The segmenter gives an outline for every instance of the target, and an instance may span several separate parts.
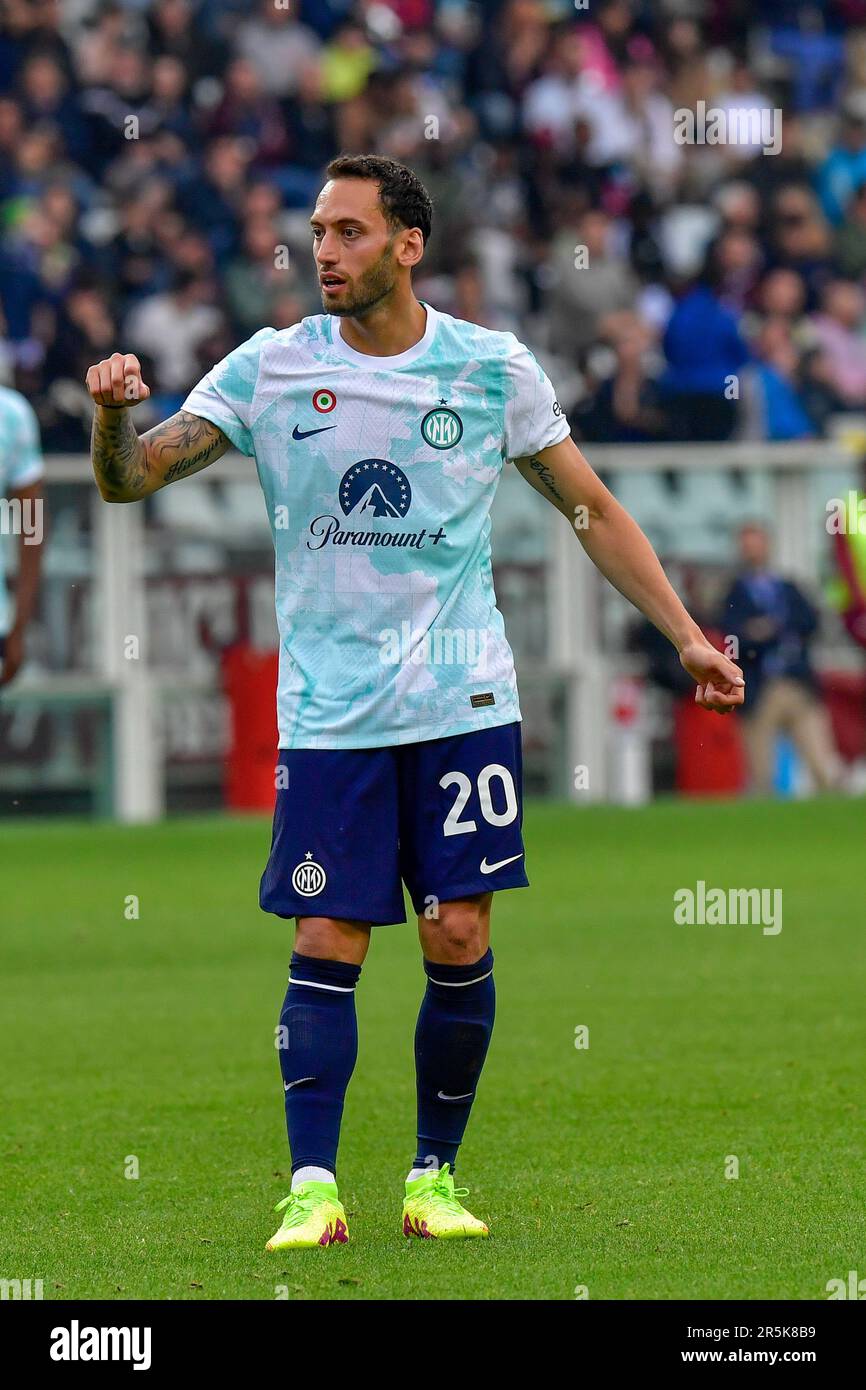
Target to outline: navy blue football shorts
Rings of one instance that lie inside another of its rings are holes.
[[[522,767],[520,722],[432,740],[378,749],[318,750],[279,750],[277,767],[277,795],[270,857],[260,884],[260,908],[283,917],[326,916],[383,925],[406,922],[401,879],[418,915],[442,902],[494,890],[527,886],[522,835]]]

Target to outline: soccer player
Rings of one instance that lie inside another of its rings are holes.
[[[42,481],[44,470],[37,419],[28,401],[17,391],[0,385],[0,537],[0,690],[12,681],[23,662],[25,633],[34,613],[40,584],[42,541]],[[17,573],[14,605],[10,601],[3,576],[2,548],[7,534],[15,532],[19,535]]]
[[[431,234],[431,200],[412,170],[380,156],[342,156],[331,162],[310,222],[323,311],[281,331],[265,326],[218,363],[191,392],[177,415],[138,438],[126,407],[148,395],[136,357],[118,353],[88,369],[87,385],[96,403],[91,456],[101,496],[110,502],[130,502],[210,465],[232,445],[255,459],[276,549],[276,604],[280,638],[277,792],[271,852],[260,886],[260,907],[297,923],[278,1038],[293,1179],[270,1250],[329,1245],[349,1237],[334,1175],[343,1103],[358,1052],[354,994],[374,925],[404,922],[403,882],[417,918],[427,984],[416,1027],[417,1147],[405,1184],[403,1231],[408,1237],[486,1237],[488,1227],[464,1208],[452,1176],[494,1026],[494,992],[490,921],[493,892],[527,885],[522,836],[520,715],[512,657],[492,587],[489,510],[504,463],[512,459],[527,481],[567,517],[594,563],[675,645],[704,707],[724,713],[743,702],[740,670],[709,644],[673,592],[644,534],[598,479],[575,445],[549,379],[516,336],[455,319],[413,296],[411,277]]]

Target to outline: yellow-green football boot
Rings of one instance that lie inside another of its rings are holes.
[[[449,1163],[444,1163],[441,1169],[406,1182],[406,1193],[403,1205],[403,1234],[408,1237],[448,1239],[458,1239],[489,1236],[488,1227],[465,1209],[457,1199],[468,1195],[468,1188],[456,1189]]]
[[[348,1242],[348,1230],[345,1210],[339,1200],[337,1184],[307,1180],[276,1205],[275,1211],[284,1210],[282,1225],[266,1244],[266,1251],[276,1251],[310,1248]]]

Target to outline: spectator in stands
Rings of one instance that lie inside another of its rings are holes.
[[[347,19],[337,30],[330,41],[324,47],[321,54],[321,90],[323,98],[328,102],[337,102],[349,100],[359,95],[364,89],[370,74],[377,65],[377,53],[368,41],[363,26],[352,19]]]
[[[453,277],[473,255],[472,241],[484,237],[483,226],[474,199],[455,167],[457,145],[444,139],[422,142],[416,157],[411,161],[434,202],[440,235],[433,238],[424,258],[422,277],[444,274]]]
[[[779,441],[814,437],[815,426],[807,411],[799,380],[801,356],[792,338],[790,326],[784,318],[769,318],[764,321],[752,346],[753,361],[743,369],[740,378],[740,408],[737,434],[742,439]]]
[[[81,94],[81,105],[88,122],[89,142],[86,167],[95,179],[101,179],[108,162],[122,155],[141,138],[153,135],[159,127],[160,116],[156,105],[152,103],[152,64],[148,54],[128,44],[115,52],[111,70],[104,84],[84,89]]]
[[[549,264],[550,289],[547,300],[551,343],[557,352],[576,356],[586,350],[598,338],[600,325],[606,314],[633,309],[638,288],[637,281],[625,255],[615,250],[609,217],[600,208],[587,211],[576,224],[563,226],[554,239]]]
[[[725,230],[737,230],[759,235],[762,212],[760,195],[754,185],[743,179],[732,179],[721,185],[714,200],[716,206],[723,220]]]
[[[709,106],[714,106],[720,78],[710,61],[708,46],[698,23],[692,16],[676,15],[665,21],[661,38],[663,53],[669,73],[668,94],[674,107],[694,110],[698,101],[703,100]]]
[[[14,260],[18,267],[34,274],[39,297],[48,302],[56,302],[73,284],[76,272],[82,260],[74,230],[51,212],[52,201],[47,188],[40,197],[29,202],[18,223],[15,235],[10,240]]]
[[[244,337],[250,336],[262,326],[272,324],[272,309],[276,296],[291,288],[296,279],[291,259],[273,221],[267,218],[250,218],[244,227],[242,253],[228,264],[225,273],[225,287],[228,306]]]
[[[257,14],[244,20],[238,27],[236,45],[237,52],[252,63],[258,73],[264,92],[281,99],[294,96],[298,90],[305,67],[318,60],[321,44],[317,35],[299,20],[297,0],[288,0],[278,9],[271,0],[260,0]]]
[[[12,75],[28,55],[36,50],[53,56],[64,65],[65,70],[71,71],[69,49],[61,31],[62,10],[57,0],[44,0],[38,4],[28,0],[7,0],[4,6],[2,35],[4,39],[0,59],[4,78]]]
[[[189,109],[189,79],[187,71],[180,59],[172,54],[162,54],[154,60],[152,71],[152,101],[160,132],[172,132],[182,141],[187,150],[191,149],[196,137],[196,128]]]
[[[347,16],[356,9],[356,0],[301,0],[299,16],[308,27],[322,39],[327,39],[333,34]]]
[[[580,28],[584,70],[597,91],[618,91],[621,85],[623,68],[627,62],[629,41],[633,33],[634,23],[633,7],[628,0],[601,0],[593,7],[590,22]]]
[[[520,111],[526,91],[538,75],[548,49],[551,18],[542,0],[506,0],[498,12],[489,12],[483,16],[484,26],[480,40],[471,56],[467,71],[467,90],[478,116],[482,135],[487,138],[516,138],[520,127]]]
[[[828,361],[837,392],[845,406],[850,409],[862,409],[866,404],[866,340],[863,335],[866,306],[863,290],[854,281],[834,280],[826,288],[821,299],[821,311],[812,317],[812,326],[816,341]]]
[[[831,231],[811,190],[800,185],[787,185],[780,189],[773,199],[770,217],[770,232],[771,252],[776,264],[795,270],[804,278],[812,305],[832,272],[833,239]]]
[[[866,273],[866,179],[854,192],[847,206],[845,219],[836,231],[834,247],[834,258],[839,274],[847,279],[858,279]]]
[[[195,176],[178,189],[177,205],[182,214],[193,224],[205,230],[220,264],[236,250],[239,234],[239,216],[251,158],[251,151],[247,141],[235,136],[220,136],[207,146],[204,163],[204,176]]]
[[[771,157],[757,156],[743,173],[760,194],[765,212],[779,191],[791,185],[811,187],[814,180],[815,161],[813,135],[813,126],[785,109],[783,120],[783,137],[781,150]]]
[[[663,326],[657,316],[661,311],[665,325],[673,308],[670,293],[664,284],[665,274],[665,265],[655,207],[650,194],[639,191],[634,194],[628,207],[627,230],[629,241],[629,259],[636,276],[647,287],[647,292],[657,306],[650,310],[648,315],[657,326]],[[647,296],[642,294],[639,301],[642,313]]]
[[[662,398],[670,419],[673,439],[722,440],[731,437],[736,421],[739,373],[749,358],[748,350],[739,329],[737,317],[720,300],[718,290],[721,274],[717,254],[711,249],[702,276],[677,303],[664,334],[663,345],[668,365],[660,381]]]
[[[121,4],[108,1],[98,13],[91,13],[89,26],[82,29],[72,55],[77,80],[82,87],[108,84],[117,50],[132,38],[130,31],[131,17]]]
[[[611,335],[615,356],[612,373],[604,378],[593,394],[589,409],[569,412],[581,435],[588,441],[604,443],[642,443],[665,438],[669,430],[669,423],[661,403],[658,387],[651,367],[655,338],[649,326],[635,315],[622,315],[613,328]]]
[[[87,430],[92,410],[88,394],[82,387],[82,367],[85,374],[92,362],[111,354],[117,338],[118,326],[105,292],[93,276],[82,275],[53,313],[46,326],[49,330],[44,343],[43,381],[50,384],[40,400],[38,411],[44,446],[48,450],[59,452],[75,452],[80,451],[82,432]],[[144,410],[139,429],[148,428],[147,414]]]
[[[775,104],[768,94],[760,90],[756,84],[753,73],[747,63],[738,60],[733,67],[726,88],[716,95],[713,105],[725,113],[727,129],[732,129],[731,121],[737,119],[732,113],[744,111],[766,113],[762,120],[771,119]],[[725,166],[741,169],[743,165],[762,155],[762,132],[757,121],[749,123],[749,140],[743,139],[744,131],[740,131],[737,141],[730,140],[716,147]]]
[[[576,147],[576,127],[582,84],[592,85],[584,64],[585,45],[581,30],[564,25],[556,33],[545,57],[541,73],[526,89],[521,105],[522,128],[539,150],[550,150],[561,160],[573,158]]]
[[[17,221],[41,195],[50,184],[59,178],[68,178],[74,176],[74,169],[64,161],[62,136],[57,128],[50,123],[24,129],[15,149],[11,205],[7,210],[7,216],[11,215],[7,227],[15,228]]]
[[[215,285],[212,280],[199,277],[194,271],[177,271],[172,290],[143,300],[129,315],[121,331],[132,352],[146,352],[154,361],[156,390],[169,395],[184,396],[197,367],[196,350],[203,339],[216,330],[222,321],[222,313],[214,302]]]
[[[203,77],[217,77],[223,73],[228,59],[228,46],[198,21],[197,8],[187,0],[157,0],[146,16],[149,33],[149,51],[154,58],[166,55],[179,60],[193,86]]]
[[[840,784],[841,768],[808,650],[818,626],[818,612],[797,585],[773,572],[770,563],[769,536],[762,524],[748,523],[739,532],[741,572],[729,590],[722,609],[721,625],[738,643],[738,661],[745,675],[748,698],[740,717],[749,757],[753,790],[764,795],[772,790],[777,736],[787,733],[807,766],[817,789],[828,790]]]
[[[717,268],[717,289],[719,301],[739,317],[754,300],[764,264],[764,254],[759,240],[751,231],[743,227],[730,227],[722,233],[712,249]]]
[[[16,190],[15,168],[17,151],[24,129],[24,118],[20,102],[10,97],[0,96],[0,198],[4,203],[14,195]]]
[[[770,29],[770,46],[773,52],[788,61],[790,78],[793,87],[792,104],[796,110],[812,112],[831,106],[835,92],[843,78],[845,62],[844,37],[828,25],[795,23],[793,13],[788,23],[783,15],[773,16],[775,22]],[[822,8],[828,8],[825,0]],[[847,1],[842,0],[841,9]],[[785,6],[779,6],[784,12]]]
[[[160,228],[160,238],[164,253],[172,268],[191,272],[202,278],[213,278],[216,273],[216,259],[211,245],[204,233],[181,223],[168,239],[164,240]]]
[[[66,152],[73,161],[83,162],[89,153],[89,138],[87,128],[70,87],[69,81],[60,62],[53,56],[38,51],[25,63],[20,80],[20,93],[24,122],[30,127],[42,123],[53,125],[62,132]]]
[[[777,268],[768,272],[762,280],[757,293],[755,307],[760,315],[785,320],[795,336],[802,339],[807,331],[807,322],[805,316],[806,288],[802,278],[796,271],[781,268]]]
[[[290,185],[286,182],[285,169],[282,185],[284,197],[290,205],[307,206],[314,197],[321,183],[320,172],[329,159],[337,141],[334,108],[323,100],[321,68],[312,63],[301,75],[296,96],[288,105],[285,115],[286,127],[290,145],[290,164],[296,180]],[[297,203],[292,197],[297,189]]]
[[[817,184],[824,213],[834,225],[839,225],[844,219],[849,202],[855,191],[866,179],[866,93],[858,91],[851,94],[846,101],[839,136],[817,171]]]
[[[585,120],[590,131],[586,155],[589,165],[598,167],[622,166],[630,172],[633,186],[649,187],[660,202],[673,195],[683,161],[683,147],[674,139],[674,113],[669,98],[658,89],[660,71],[653,47],[644,36],[635,36],[628,44],[629,61],[623,69],[619,89],[615,91],[601,91],[583,86],[575,105],[575,118]]]
[[[128,306],[146,294],[167,288],[166,268],[163,264],[156,224],[159,208],[151,196],[141,194],[123,204],[119,212],[117,232],[103,247],[102,261],[106,281],[111,285],[113,297],[119,304]]]
[[[800,398],[809,417],[814,423],[818,432],[824,434],[828,432],[828,425],[832,417],[844,411],[846,406],[839,393],[832,365],[827,355],[819,346],[807,344],[802,354],[799,374],[800,384]]]
[[[247,59],[235,58],[226,69],[223,97],[204,123],[207,137],[232,136],[245,139],[248,145],[251,168],[266,167],[284,162],[289,156],[290,148],[280,105],[276,98],[264,92],[255,66]]]

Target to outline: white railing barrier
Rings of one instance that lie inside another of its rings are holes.
[[[94,573],[99,578],[97,668],[93,677],[67,677],[59,681],[31,671],[24,673],[14,689],[33,698],[66,683],[79,693],[89,687],[111,698],[113,738],[113,812],[120,821],[136,822],[157,820],[164,812],[164,770],[155,710],[160,692],[178,683],[149,668],[144,594],[145,554],[144,510],[139,505],[105,505],[93,484],[92,519],[95,542]],[[600,631],[599,578],[568,524],[551,509],[548,553],[548,671],[564,677],[568,688],[566,746],[570,767],[591,763],[593,772],[588,788],[570,791],[574,800],[608,800],[623,780],[623,767],[618,765],[609,715],[611,681],[629,664],[603,650]],[[792,577],[814,586],[820,573],[819,538],[809,480],[817,471],[850,471],[851,487],[857,483],[853,455],[838,444],[823,440],[788,444],[584,446],[593,467],[615,479],[636,472],[667,470],[766,470],[772,479],[772,521],[777,567]],[[256,482],[253,461],[232,452],[214,467],[182,482],[184,488],[206,488],[214,482]],[[50,483],[93,483],[89,456],[49,456],[46,473]],[[628,799],[634,799],[641,758],[629,747]],[[141,643],[141,660],[128,660],[123,646],[131,634]],[[502,486],[526,485],[509,477]]]

